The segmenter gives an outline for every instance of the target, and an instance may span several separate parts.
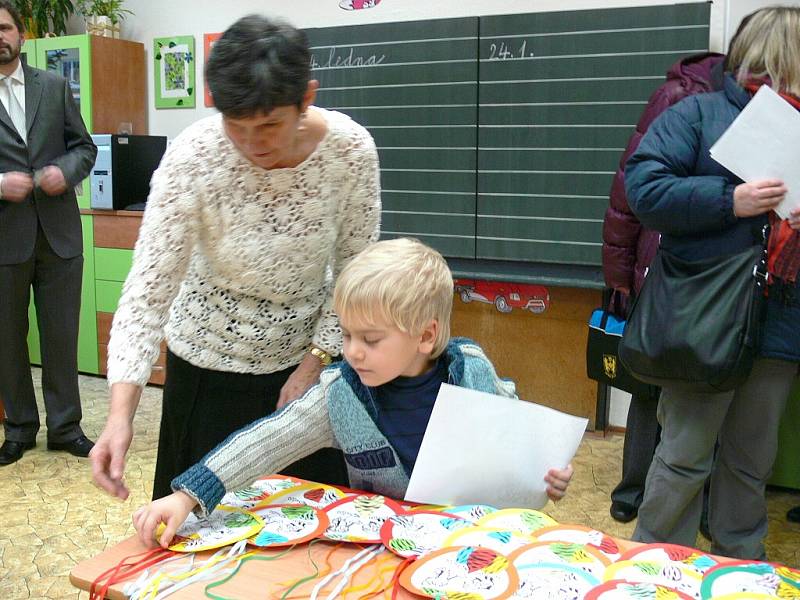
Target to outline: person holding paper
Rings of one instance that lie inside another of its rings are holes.
[[[172,482],[174,493],[137,510],[133,522],[144,544],[155,545],[155,530],[160,523],[167,525],[158,541],[165,548],[192,509],[203,516],[213,509],[227,491],[243,488],[262,475],[272,473],[322,447],[338,447],[344,451],[351,487],[400,498],[404,496],[441,383],[446,383],[506,397],[516,397],[514,383],[498,377],[493,366],[477,344],[464,338],[450,338],[450,318],[453,296],[453,278],[446,263],[439,253],[415,240],[403,238],[375,243],[358,254],[343,270],[334,289],[334,305],[344,333],[344,360],[323,371],[319,383],[285,408],[238,431]],[[550,469],[545,478],[548,496],[555,501],[563,497],[572,475],[572,467]]]
[[[713,553],[745,559],[764,559],[767,515],[764,491],[776,454],[779,422],[800,361],[800,295],[796,287],[800,263],[800,240],[797,214],[784,223],[771,214],[788,192],[782,181],[771,178],[744,182],[710,157],[710,149],[743,110],[760,85],[769,85],[796,109],[800,109],[800,7],[779,6],[762,9],[753,14],[730,46],[723,91],[687,97],[655,120],[625,168],[626,188],[631,208],[644,225],[662,233],[661,247],[688,261],[739,252],[759,242],[761,229],[770,219],[773,223],[769,247],[770,286],[758,357],[746,382],[731,392],[694,395],[664,386],[657,411],[663,433],[646,481],[645,493],[633,539],[644,542],[669,542],[694,547],[700,518],[703,483],[710,473],[709,524]],[[719,451],[714,460],[714,444],[719,439]]]

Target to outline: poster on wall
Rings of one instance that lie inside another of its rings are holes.
[[[194,36],[177,36],[164,38],[154,38],[153,54],[154,58],[154,82],[155,108],[195,108],[195,79]]]
[[[365,9],[372,8],[379,4],[382,0],[339,0],[339,5],[341,9],[348,10],[360,10]]]
[[[212,48],[215,42],[221,37],[222,33],[208,33],[204,34],[204,65],[208,62]],[[204,105],[207,107],[213,107],[214,103],[207,83],[204,76]],[[205,67],[203,71],[205,74]]]
[[[502,313],[510,313],[515,308],[529,311],[535,314],[539,314],[546,311],[550,303],[549,291],[546,287],[539,285],[509,282],[490,281],[471,279],[454,279],[454,285],[455,291],[464,303],[475,301],[494,305],[497,310]]]

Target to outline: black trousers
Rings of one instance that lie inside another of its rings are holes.
[[[79,391],[77,358],[83,260],[83,255],[63,259],[56,254],[39,225],[33,254],[26,262],[0,266],[0,396],[5,404],[6,418],[3,424],[6,440],[18,442],[34,442],[40,427],[40,418],[35,397],[27,344],[29,303],[32,288],[38,324],[42,367],[42,389],[46,414],[47,440],[56,443],[69,442],[84,434],[80,426],[82,415]]]
[[[264,375],[254,375],[215,371],[194,366],[168,350],[161,422],[153,492],[153,500],[171,494],[170,483],[172,479],[199,461],[232,433],[256,420],[274,412],[281,388],[295,367]],[[322,449],[282,470],[282,473],[314,481],[345,486],[349,485],[342,452],[334,449]]]

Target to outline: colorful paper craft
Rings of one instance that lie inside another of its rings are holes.
[[[532,564],[545,563],[565,564],[588,572],[595,578],[602,582],[607,567],[610,563],[608,557],[595,548],[583,544],[560,542],[533,542],[519,548],[509,555],[509,559],[513,562],[516,567]]]
[[[380,495],[364,495],[346,497],[326,507],[325,511],[330,524],[321,537],[332,540],[376,544],[382,543],[381,536],[381,528],[386,520],[400,513],[404,512],[399,504],[393,500]]]
[[[301,485],[302,481],[289,476],[278,476],[267,477],[254,481],[251,485],[246,488],[225,494],[220,502],[220,505],[238,508],[249,509],[263,502],[272,495],[277,492]]]
[[[555,525],[558,523],[546,514],[536,510],[528,509],[509,508],[492,512],[479,519],[476,523],[478,526],[490,527],[519,531],[525,534],[534,534],[539,528]]]
[[[727,596],[736,593],[747,593],[749,598],[764,594],[772,597],[787,598],[800,598],[800,571],[766,563],[746,561],[735,561],[737,562],[720,564],[706,572],[701,587],[701,596],[704,600],[721,596]]]
[[[240,509],[225,507],[218,507],[205,518],[199,518],[194,513],[190,513],[186,520],[178,529],[169,549],[178,552],[196,552],[218,548],[253,536],[264,526],[260,517]],[[157,538],[163,530],[163,523],[157,530]]]
[[[618,560],[657,561],[661,562],[672,561],[685,565],[701,574],[718,564],[717,560],[699,550],[675,544],[659,543],[652,543],[632,548],[624,553]]]
[[[298,544],[315,538],[324,532],[328,525],[327,515],[320,509],[300,504],[292,505],[274,505],[258,508],[251,511],[262,519],[264,525],[260,532],[248,539],[249,544],[261,547],[274,547]]]
[[[340,500],[346,496],[344,492],[335,487],[324,484],[314,483],[306,483],[276,492],[270,496],[257,507],[278,504],[302,504],[316,508],[322,509]]]
[[[461,517],[474,523],[488,514],[496,512],[496,508],[492,506],[481,504],[473,504],[471,505],[464,505],[447,508],[445,512]]]
[[[538,563],[529,565],[515,566],[520,580],[518,588],[511,598],[527,598],[557,600],[570,600],[583,597],[594,586],[599,585],[600,581],[589,573],[580,569],[563,564]]]
[[[519,579],[516,570],[507,558],[488,548],[464,547],[453,547],[438,550],[419,558],[403,571],[400,577],[400,585],[412,593],[441,600],[501,600],[510,596],[518,589]]]
[[[584,600],[692,600],[690,596],[669,587],[652,583],[633,583],[622,580],[610,580],[592,589],[585,595]]]
[[[602,532],[580,525],[562,524],[538,529],[535,535],[537,541],[549,541],[576,543],[594,547],[608,557],[611,562],[618,560],[625,549],[620,543]]]
[[[380,532],[381,538],[385,546],[394,553],[405,558],[421,556],[445,546],[444,540],[456,530],[469,526],[469,522],[459,517],[436,511],[414,511],[389,517],[384,523]]]
[[[608,566],[604,575],[604,580],[623,580],[633,583],[652,583],[670,588],[681,592],[692,598],[700,600],[701,594],[701,584],[703,576],[695,570],[681,563],[667,560],[663,561],[653,560],[629,560],[625,561],[618,561]]]
[[[531,537],[517,531],[490,527],[483,527],[475,525],[459,529],[451,533],[443,542],[443,546],[478,546],[492,549],[505,555],[509,555],[514,551],[531,543]]]

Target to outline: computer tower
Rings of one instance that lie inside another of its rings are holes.
[[[135,135],[123,134],[96,134],[91,136],[98,149],[97,159],[90,176],[91,189],[90,208],[95,209],[106,209],[123,210],[129,207],[141,208],[146,202],[150,187],[150,180],[166,149],[167,143],[166,136]]]

